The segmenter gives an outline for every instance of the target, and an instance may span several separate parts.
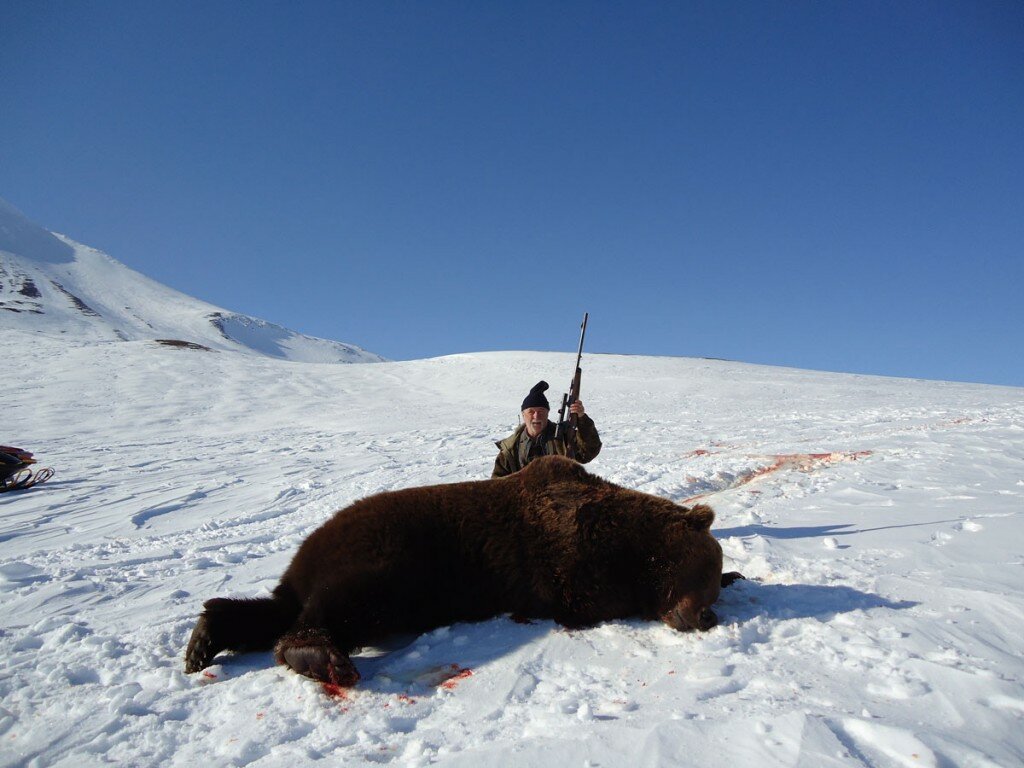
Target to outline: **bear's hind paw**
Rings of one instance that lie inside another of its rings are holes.
[[[287,666],[297,673],[321,682],[344,687],[354,686],[361,677],[349,657],[337,649],[322,630],[304,630],[299,632],[287,634],[279,640],[275,648],[275,657],[278,662]]]

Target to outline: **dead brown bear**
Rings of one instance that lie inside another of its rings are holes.
[[[191,637],[184,662],[187,673],[204,669],[221,650],[248,651],[274,648],[276,659],[299,673],[330,684],[353,685],[360,677],[348,655],[354,648],[375,644],[394,633],[418,633],[460,621],[480,621],[500,614],[551,619],[573,628],[626,617],[662,620],[677,630],[708,629],[718,624],[712,608],[721,587],[741,576],[722,573],[722,550],[709,531],[715,513],[706,505],[684,508],[668,500],[617,486],[590,474],[571,459],[553,456],[535,460],[526,469],[505,478],[407,489],[368,497],[337,513],[304,541],[271,597],[247,600],[217,598],[207,601]]]

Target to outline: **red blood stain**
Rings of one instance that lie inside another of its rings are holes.
[[[473,675],[473,670],[466,668],[462,668],[455,664],[451,664],[450,669],[451,673],[440,683],[440,687],[444,688],[448,690],[452,690],[457,686],[459,681]]]
[[[262,720],[265,716],[265,714],[261,712],[260,712],[256,714],[256,719],[258,720]]]
[[[413,704],[417,701],[406,694],[399,694],[397,698],[401,702],[409,705]]]
[[[211,679],[217,679],[217,675],[213,673],[206,671],[202,673],[204,677]]]
[[[356,684],[360,678],[358,671],[351,665],[340,674],[335,664],[331,663],[328,667],[329,680],[322,682],[323,691],[332,698],[347,699],[347,690]]]
[[[322,683],[323,691],[330,697],[344,700],[348,698],[348,692],[347,688],[338,684],[324,682],[326,683]]]
[[[854,461],[872,454],[870,450],[858,451],[800,454],[786,454],[771,456],[772,463],[739,476],[732,485],[720,490],[731,490],[745,485],[764,476],[783,469],[792,469],[802,472],[809,472],[822,467],[827,467],[841,462]],[[716,492],[700,494],[684,500],[683,504],[693,502],[711,495]]]
[[[697,449],[683,455],[683,458],[690,458],[698,456],[710,455],[710,451],[703,449]]]

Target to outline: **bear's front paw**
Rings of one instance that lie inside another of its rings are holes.
[[[213,658],[220,649],[215,649],[210,634],[207,618],[201,615],[190,637],[185,656],[185,671],[190,674],[200,671],[209,666]]]
[[[342,687],[350,687],[356,684],[361,677],[348,656],[335,648],[326,633],[321,630],[303,630],[286,635],[279,640],[275,648],[275,657],[278,662],[287,666],[297,673],[324,683],[328,683]]]
[[[745,580],[745,578],[740,572],[729,572],[727,573],[723,573],[721,579],[721,587],[728,587],[738,580]]]

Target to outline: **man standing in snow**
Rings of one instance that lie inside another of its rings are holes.
[[[552,455],[567,455],[567,448],[564,439],[555,437],[556,425],[549,420],[550,405],[544,393],[550,385],[541,380],[531,390],[522,403],[521,408],[523,423],[508,437],[496,444],[499,450],[491,477],[496,478],[503,477],[523,469],[528,463],[539,456]],[[574,443],[576,461],[585,464],[597,456],[602,446],[594,421],[586,415],[583,403],[578,399],[569,407],[570,413],[579,417]]]

